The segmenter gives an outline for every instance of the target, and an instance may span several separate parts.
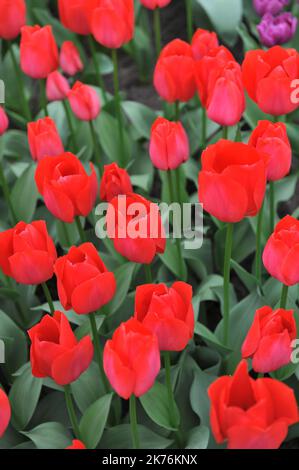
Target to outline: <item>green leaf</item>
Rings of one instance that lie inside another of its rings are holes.
[[[119,163],[120,157],[121,146],[117,120],[112,116],[105,111],[102,111],[100,115],[97,119],[95,125],[97,133],[98,133],[101,145],[106,155],[110,161]],[[124,152],[127,156],[131,154],[131,142],[129,138],[128,134],[124,128]]]
[[[101,439],[106,424],[110,409],[113,394],[108,394],[100,398],[87,409],[82,418],[80,424],[80,432],[82,436],[84,442],[88,448],[95,449]]]
[[[178,254],[178,250],[176,245],[171,239],[167,239],[166,247],[165,251],[162,255],[158,255],[163,263],[174,275],[182,279],[186,279],[187,277],[187,268],[185,260],[183,258],[183,273],[180,273],[180,266]]]
[[[102,449],[132,449],[133,445],[130,426],[129,424],[121,424],[109,429],[105,430],[99,447]],[[138,425],[138,433],[140,441],[140,445],[141,449],[164,449],[170,446],[173,441],[153,432],[153,431],[146,427],[142,425]]]
[[[24,429],[29,422],[36,408],[39,399],[43,380],[33,377],[31,371],[31,365],[28,363],[21,375],[17,377],[10,390],[9,397],[12,408],[12,424],[18,429]]]
[[[196,413],[201,420],[201,424],[208,426],[210,425],[210,403],[209,398],[207,393],[208,387],[218,378],[208,374],[203,371],[196,365],[194,372],[194,378],[190,392],[190,400],[193,411]]]
[[[212,344],[218,348],[222,351],[226,351],[227,352],[232,350],[223,345],[215,335],[214,333],[209,330],[206,326],[201,323],[197,322],[195,325],[195,334],[197,334],[207,341],[208,344]]]
[[[187,444],[185,448],[188,449],[207,449],[209,440],[210,432],[208,427],[203,425],[201,425],[192,429],[189,434]]]
[[[237,27],[241,21],[242,17],[243,9],[243,4],[242,0],[228,0],[222,1],[200,0],[196,0],[198,4],[202,7],[208,16],[215,28],[218,33],[225,38],[226,41],[232,45],[233,45],[236,39],[236,31]]]
[[[27,432],[22,432],[23,436],[24,435],[32,441],[38,449],[64,449],[71,444],[72,439],[69,433],[65,427],[61,424],[56,422],[47,422],[49,423],[44,423]]]
[[[180,415],[177,406],[175,408],[175,421],[173,424],[171,421],[171,416],[169,403],[168,394],[166,386],[158,382],[156,382],[152,388],[144,395],[140,397],[140,401],[144,409],[147,414],[155,423],[164,428],[170,430],[175,430],[178,428],[180,421]]]
[[[5,346],[5,354],[6,362],[3,366],[4,370],[5,368],[9,374],[12,374],[18,370],[27,360],[27,344],[26,337],[24,333],[14,322],[11,318],[7,316],[4,312],[0,310],[0,339],[3,339]],[[9,338],[9,341],[8,341],[4,338]]]
[[[72,383],[72,391],[74,399],[81,413],[85,413],[88,408],[106,392],[100,378],[98,366],[95,362],[92,362],[90,366],[76,381]]]
[[[157,117],[157,113],[153,110],[144,104],[132,101],[123,101],[122,106],[129,119],[141,137],[149,140],[150,136],[151,127],[153,123]]]
[[[117,287],[116,293],[109,305],[109,311],[111,315],[118,310],[121,306],[127,295],[129,290],[136,265],[135,263],[126,263],[121,266],[114,271]]]
[[[34,178],[36,166],[32,163],[23,173],[20,177],[16,182],[12,190],[11,195],[11,200],[15,210],[18,219],[27,222],[31,222],[33,218],[37,202],[38,197],[38,193],[35,182]]]

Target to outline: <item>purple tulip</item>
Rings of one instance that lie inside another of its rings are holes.
[[[253,0],[253,5],[257,13],[261,16],[262,16],[267,13],[275,14],[280,13],[283,8],[289,3],[289,0]]]
[[[262,44],[268,47],[285,43],[292,39],[296,32],[297,24],[298,20],[290,13],[287,12],[277,16],[273,16],[272,14],[268,13],[264,15],[261,22],[257,27]]]

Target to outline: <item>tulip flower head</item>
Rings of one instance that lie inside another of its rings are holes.
[[[193,56],[195,60],[200,60],[205,56],[212,50],[218,47],[219,43],[217,35],[215,32],[211,32],[203,29],[197,29],[193,36],[191,44]]]
[[[101,180],[100,189],[100,200],[108,202],[119,195],[125,195],[133,192],[133,190],[129,174],[125,169],[119,167],[115,162],[104,167],[104,172]]]
[[[46,93],[48,101],[62,101],[67,98],[70,91],[70,87],[67,80],[60,72],[56,70],[48,75],[46,83]]]
[[[71,90],[68,95],[70,106],[75,116],[80,120],[87,121],[91,121],[97,118],[100,113],[101,105],[99,97],[95,89],[90,86],[77,81]]]
[[[61,155],[64,151],[63,143],[62,142],[55,123],[50,117],[46,117],[35,122],[31,122],[27,124],[28,141],[31,154],[33,161],[39,161],[46,157]]]
[[[0,136],[2,136],[7,130],[9,126],[9,122],[8,117],[3,107],[0,106]]]
[[[26,5],[25,0],[0,0],[0,38],[7,40],[12,40],[16,38],[20,33],[22,28],[26,23]]]
[[[3,436],[6,430],[10,420],[11,416],[11,408],[9,400],[7,396],[4,391],[0,388],[0,438]]]
[[[227,442],[229,449],[278,449],[288,433],[288,427],[298,421],[298,408],[293,390],[285,384],[277,380],[266,378],[254,380],[248,374],[247,362],[243,360],[237,368],[233,376],[223,376],[219,378],[209,387],[208,392],[211,403],[211,411],[210,416],[212,430],[217,443]],[[261,419],[262,415],[266,419]]]
[[[291,359],[291,354],[293,350],[292,345],[292,341],[296,338],[297,334],[296,323],[294,317],[294,311],[282,309],[273,310],[269,307],[265,306],[257,310],[251,327],[246,337],[242,347],[242,358],[252,358],[252,366],[255,371],[259,373],[268,373],[276,370],[288,364]]]
[[[83,70],[83,66],[78,49],[72,41],[65,41],[61,47],[60,56],[59,61],[60,59],[60,67],[67,75],[71,76],[75,75]]]

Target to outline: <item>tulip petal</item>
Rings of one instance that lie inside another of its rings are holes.
[[[35,250],[28,250],[28,251],[18,252],[12,255],[9,259],[10,267],[13,278],[19,283],[29,285],[36,285],[47,281],[52,278],[54,271],[54,261],[47,252]]]
[[[104,305],[111,301],[115,293],[116,285],[114,274],[110,272],[105,272],[77,286],[72,293],[71,298],[71,303],[73,308],[77,314],[86,314],[97,311]]]

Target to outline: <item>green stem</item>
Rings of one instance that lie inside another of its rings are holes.
[[[44,112],[45,117],[48,117],[48,110],[47,106],[48,102],[47,103],[46,88],[46,81],[43,79],[41,79],[40,82],[40,100],[41,106]]]
[[[96,322],[96,317],[95,313],[91,313],[87,316],[89,316],[90,323],[92,332],[94,348],[96,361],[97,361],[102,381],[106,392],[108,393],[110,390],[109,384],[105,373],[103,367],[103,357],[101,348],[98,336],[98,334]]]
[[[64,386],[65,398],[66,404],[71,424],[72,427],[76,438],[82,441],[77,417],[75,410],[71,392],[71,388],[69,384]]]
[[[168,396],[168,400],[170,416],[171,426],[174,428],[178,427],[177,426],[176,419],[175,414],[176,416],[175,408],[176,408],[174,395],[172,386],[171,375],[171,365],[170,354],[167,350],[163,354],[164,360],[165,374],[165,378]]]
[[[116,49],[112,49],[113,72],[114,92],[114,97],[115,111],[117,118],[119,131],[120,147],[119,151],[120,159],[120,166],[124,166],[126,162],[124,134],[121,107],[120,86],[119,83],[118,60],[117,51]]]
[[[286,309],[287,302],[288,292],[289,287],[287,285],[283,285],[281,293],[280,306],[280,308],[285,309]]]
[[[152,272],[151,269],[151,265],[148,264],[144,264],[144,269],[145,273],[146,281],[148,284],[152,284],[153,282]]]
[[[175,104],[175,111],[174,118],[177,123],[180,119],[180,105],[179,101],[176,101]]]
[[[223,139],[227,139],[228,137],[228,128],[227,126],[223,126],[222,131],[222,137]]]
[[[67,227],[67,224],[65,222],[61,222],[63,233],[66,241],[67,247],[70,247],[72,245],[69,235]]]
[[[92,138],[94,148],[94,152],[96,164],[99,170],[100,176],[104,175],[103,174],[103,167],[102,162],[100,149],[96,133],[93,121],[89,121],[90,130]]]
[[[187,27],[188,38],[189,42],[191,42],[193,34],[193,21],[192,4],[192,0],[185,0],[186,8]]]
[[[271,234],[274,230],[275,224],[275,190],[274,183],[275,182],[271,181],[269,183],[269,196],[270,214],[270,228]]]
[[[66,117],[68,124],[69,129],[73,147],[75,154],[78,149],[78,146],[75,132],[73,124],[72,115],[70,111],[69,105],[68,101],[64,100],[62,102],[65,112]]]
[[[223,286],[224,292],[224,300],[223,323],[223,335],[224,345],[229,345],[229,327],[230,305],[230,264],[232,251],[233,235],[233,224],[228,223],[227,227],[226,240],[225,246],[224,263],[224,282]]]
[[[27,323],[26,313],[24,305],[20,300],[16,299],[15,298],[14,302],[16,306],[21,322],[22,326],[25,327],[26,327]],[[14,286],[12,281],[10,277],[9,276],[5,276],[7,286],[11,289],[14,289]]]
[[[25,90],[24,82],[21,74],[21,70],[14,52],[13,48],[13,44],[12,41],[9,45],[9,50],[10,54],[13,64],[18,83],[20,93],[24,111],[26,118],[28,121],[32,121],[32,115],[30,109],[29,104],[26,97]]]
[[[154,9],[153,15],[154,13],[154,25],[155,41],[157,57],[158,57],[161,51],[162,46],[161,37],[161,25],[160,8],[158,7]]]
[[[178,256],[179,266],[179,271],[181,280],[184,280],[185,277],[184,272],[184,263],[182,255],[180,239],[174,236],[174,239],[176,244]],[[171,203],[175,202],[175,194],[172,179],[172,173],[169,169],[167,172],[168,187],[170,199],[170,203]],[[173,218],[172,223],[174,231],[175,233],[175,228],[174,223],[175,225],[175,221]]]
[[[84,230],[81,221],[80,217],[75,217],[75,221],[80,238],[82,243],[85,243],[86,240]]]
[[[207,129],[207,118],[206,111],[204,107],[202,107],[201,114],[202,119],[201,136],[201,145],[202,149],[205,149],[206,147]]]
[[[260,286],[262,282],[262,259],[261,254],[262,250],[261,241],[262,232],[263,220],[263,204],[257,217],[257,221],[256,240],[256,278],[258,279]]]
[[[51,294],[47,285],[45,281],[44,283],[41,284],[45,296],[50,309],[51,314],[53,315],[55,310],[53,302],[51,295]]]
[[[98,85],[99,87],[102,91],[104,100],[104,104],[108,103],[107,102],[107,95],[105,86],[103,78],[101,74],[100,65],[96,51],[96,49],[93,37],[90,34],[88,37],[89,47],[92,58],[93,63]]]
[[[5,177],[4,171],[2,165],[2,158],[0,155],[0,183],[2,187],[5,200],[9,208],[11,215],[11,219],[14,225],[16,225],[18,221],[18,219],[14,208],[11,200],[9,187]]]
[[[135,449],[139,449],[140,447],[139,437],[138,433],[137,420],[136,403],[136,399],[135,395],[132,394],[130,398],[130,417],[131,431],[133,444],[133,448]]]

